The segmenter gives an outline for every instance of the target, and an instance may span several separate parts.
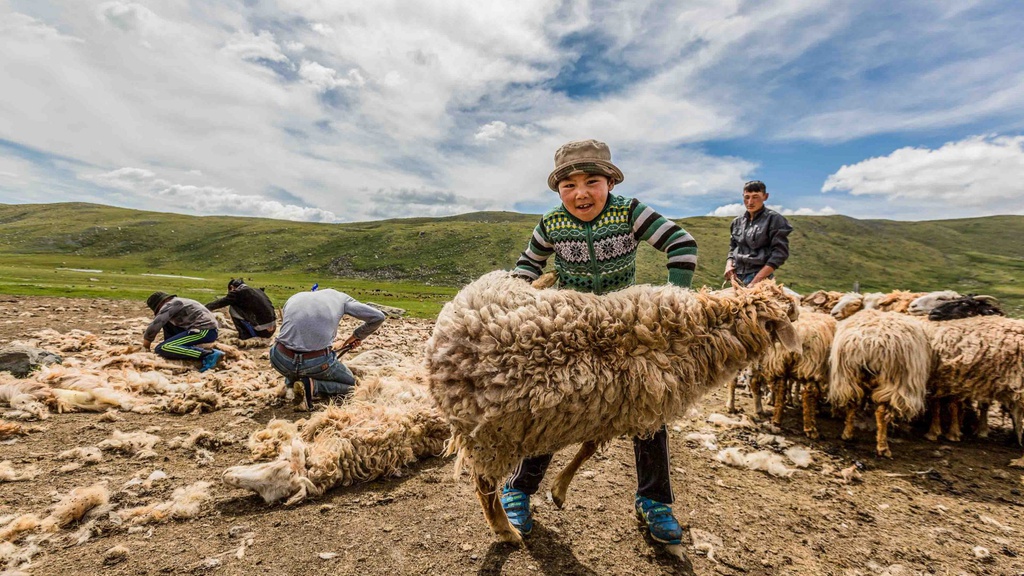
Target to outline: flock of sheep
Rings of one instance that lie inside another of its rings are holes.
[[[728,408],[734,411],[733,387],[738,373],[747,369],[758,413],[762,388],[773,391],[773,422],[780,425],[786,397],[796,385],[802,399],[804,432],[815,439],[819,398],[846,414],[845,439],[852,436],[855,417],[870,399],[875,407],[878,455],[889,456],[887,425],[894,418],[914,418],[932,406],[932,437],[959,440],[963,405],[978,403],[983,436],[988,406],[996,402],[1011,414],[1019,440],[1024,412],[1024,321],[991,314],[989,299],[963,299],[953,293],[865,295],[818,292],[802,298],[772,282],[717,291],[641,285],[603,296],[533,286],[495,271],[466,286],[442,311],[423,350],[371,350],[347,361],[361,382],[352,398],[298,420],[274,419],[246,439],[252,462],[226,468],[219,476],[226,486],[254,491],[267,501],[298,502],[332,488],[398,474],[416,459],[447,453],[457,455],[456,470],[469,469],[488,523],[499,540],[520,542],[497,500],[500,484],[522,457],[582,445],[574,459],[552,484],[552,500],[561,507],[575,472],[602,445],[619,436],[648,434],[679,418],[711,388],[730,384]],[[256,363],[266,348],[245,348],[227,328],[217,348],[226,353],[223,367],[201,375],[189,364],[144,353],[134,344],[149,319],[111,319],[112,328],[99,335],[73,330],[65,334],[46,329],[26,343],[62,354],[65,361],[22,379],[0,373],[0,442],[33,433],[53,412],[92,411],[115,423],[121,412],[186,414],[231,409],[242,419],[286,401],[283,381]],[[49,509],[0,515],[0,567],[23,568],[47,541],[70,546],[103,532],[202,514],[212,483],[204,481],[177,488],[169,499],[143,502],[103,483],[74,489]],[[51,473],[67,473],[119,452],[141,461],[154,458],[161,438],[152,432],[115,432],[97,446],[75,446],[58,457],[68,463]],[[217,445],[235,440],[200,429],[166,443],[173,448],[191,451],[198,465],[210,465]],[[33,479],[47,472],[0,461],[0,482]],[[929,314],[953,309],[955,315],[983,314],[952,320],[927,320]],[[131,486],[163,480],[156,471]]]
[[[878,455],[892,457],[887,440],[888,423],[895,418],[914,419],[929,409],[931,426],[926,438],[935,441],[940,435],[951,441],[960,441],[964,407],[978,404],[978,436],[987,437],[989,407],[996,402],[1013,418],[1015,432],[1020,443],[1024,410],[1024,321],[1003,317],[990,297],[968,297],[949,291],[918,293],[898,291],[886,294],[818,292],[802,297],[803,309],[796,325],[803,344],[802,353],[792,353],[775,347],[750,369],[751,386],[759,411],[761,387],[771,387],[774,400],[773,424],[782,424],[783,398],[793,384],[802,389],[804,432],[813,439],[818,435],[815,419],[819,397],[823,395],[834,408],[845,412],[843,439],[852,439],[856,414],[869,399],[875,407]],[[734,410],[732,389],[727,408]],[[1024,459],[1016,459],[1011,465],[1024,465]]]

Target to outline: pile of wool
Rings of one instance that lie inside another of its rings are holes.
[[[209,491],[211,482],[199,481],[192,484],[175,489],[169,500],[156,502],[143,506],[120,510],[112,514],[112,519],[116,518],[117,522],[136,525],[163,522],[173,519],[195,518],[201,514],[203,505],[213,499]]]
[[[112,450],[121,452],[142,459],[157,457],[154,447],[156,443],[160,442],[160,437],[155,435],[144,432],[136,432],[124,433],[118,430],[114,430],[113,435],[109,438],[100,442],[97,446],[102,450]]]

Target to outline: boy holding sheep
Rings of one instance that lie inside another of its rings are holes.
[[[540,276],[548,258],[553,255],[559,288],[602,295],[634,284],[636,251],[641,240],[667,254],[668,281],[677,286],[690,288],[697,258],[697,243],[685,230],[636,199],[611,194],[612,189],[624,179],[623,172],[613,164],[608,144],[595,140],[568,142],[556,151],[554,169],[548,177],[549,188],[559,194],[562,204],[544,214],[512,274],[533,281]],[[638,484],[634,505],[638,520],[646,526],[654,540],[668,544],[680,544],[682,530],[670,507],[674,499],[671,488],[667,430],[663,425],[654,435],[633,438]],[[511,523],[525,537],[533,528],[529,498],[538,488],[552,457],[548,454],[523,459],[503,487],[501,503]]]

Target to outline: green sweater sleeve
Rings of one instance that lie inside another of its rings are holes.
[[[512,273],[513,276],[518,276],[529,279],[531,281],[536,280],[542,273],[547,260],[554,252],[554,248],[547,236],[542,220],[535,228],[527,248],[522,253]]]
[[[678,225],[637,200],[633,198],[630,211],[634,236],[637,241],[645,241],[656,249],[667,254],[668,283],[685,288],[691,287],[697,260],[697,244],[694,238]]]

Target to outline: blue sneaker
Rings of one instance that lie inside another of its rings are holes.
[[[209,355],[205,356],[202,360],[199,372],[204,372],[216,366],[219,361],[225,354],[219,350],[213,350]]]
[[[671,509],[668,505],[637,495],[635,501],[635,510],[638,521],[649,530],[653,540],[664,544],[681,544],[682,528],[674,516]]]
[[[533,523],[530,507],[530,497],[522,491],[514,488],[504,487],[501,498],[501,504],[512,526],[516,528],[522,536],[526,536],[532,531]]]

